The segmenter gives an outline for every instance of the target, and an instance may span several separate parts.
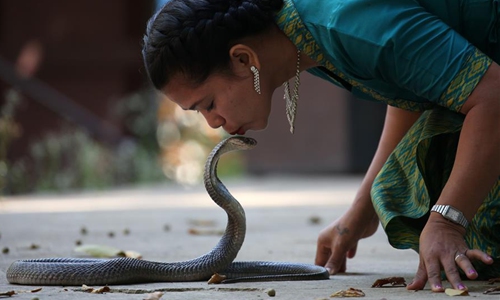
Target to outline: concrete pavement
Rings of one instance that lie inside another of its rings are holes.
[[[101,295],[85,293],[78,287],[43,287],[37,294],[28,292],[40,286],[9,285],[5,277],[5,271],[14,260],[31,258],[75,256],[74,249],[77,243],[105,245],[141,253],[144,259],[159,261],[178,261],[190,259],[206,253],[217,243],[219,236],[208,233],[223,230],[226,219],[224,212],[211,201],[202,186],[187,189],[173,184],[159,186],[73,194],[5,197],[0,200],[0,249],[9,248],[8,253],[0,254],[0,293],[13,290],[17,292],[11,299],[125,299],[145,299],[150,292],[161,291],[165,293],[161,299],[264,299],[272,298],[265,291],[270,288],[276,291],[275,299],[327,299],[334,292],[352,287],[362,290],[366,295],[364,299],[444,299],[450,297],[442,293],[438,294],[425,290],[412,293],[401,287],[371,288],[372,283],[379,278],[400,276],[411,282],[418,263],[418,255],[410,250],[395,250],[388,244],[385,234],[381,229],[372,237],[360,242],[356,257],[348,262],[348,272],[322,281],[308,281],[241,283],[225,285],[209,285],[205,282],[164,283],[112,286],[111,292]],[[312,263],[315,255],[315,245],[318,232],[347,209],[361,181],[360,177],[262,177],[258,178],[223,179],[227,187],[245,208],[247,217],[247,238],[236,260],[262,260]],[[466,282],[472,297],[483,299],[500,299],[499,295],[482,295],[483,291],[493,286],[480,282]]]

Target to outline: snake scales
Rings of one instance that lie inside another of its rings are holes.
[[[208,253],[192,260],[168,263],[147,261],[130,258],[100,259],[58,258],[23,260],[14,262],[7,271],[7,278],[10,283],[30,285],[104,285],[141,283],[150,282],[171,282],[208,280],[215,272],[228,277],[224,282],[286,280],[310,280],[329,279],[329,274],[324,267],[304,264],[257,261],[241,262],[233,262],[244,241],[246,229],[246,222],[244,210],[237,200],[233,197],[219,179],[216,172],[218,160],[224,153],[236,150],[252,149],[257,143],[251,138],[240,136],[236,136],[225,139],[216,146],[209,155],[205,168],[204,179],[206,190],[215,203],[226,211],[228,220],[225,232],[216,246]]]

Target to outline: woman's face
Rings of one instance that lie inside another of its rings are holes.
[[[254,89],[253,84],[253,77],[250,75],[242,77],[215,74],[210,76],[204,83],[194,88],[183,79],[176,77],[162,90],[169,99],[185,110],[194,110],[200,112],[205,118],[208,124],[213,128],[217,128],[221,127],[227,132],[231,134],[238,134],[242,135],[249,130],[261,130],[266,129],[271,107],[271,101],[272,91],[261,86],[262,94],[259,95]]]

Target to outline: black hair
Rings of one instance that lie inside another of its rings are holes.
[[[283,6],[283,0],[170,0],[149,20],[144,38],[142,53],[145,66],[148,76],[156,89],[160,89],[167,85],[174,75],[182,75],[195,85],[203,83],[214,71],[229,71],[229,50],[233,42],[240,38],[265,32],[274,24],[275,13]]]

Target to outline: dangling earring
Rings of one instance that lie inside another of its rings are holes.
[[[286,102],[286,113],[290,126],[290,131],[293,135],[294,131],[294,126],[297,109],[297,104],[299,96],[298,90],[300,83],[300,49],[297,52],[297,66],[294,84],[293,93],[294,94],[290,95],[289,81],[285,81],[283,85],[284,87],[284,98]]]
[[[259,71],[255,66],[251,66],[250,70],[251,70],[254,76],[253,80],[254,86],[255,91],[259,94],[261,94],[260,81]]]

